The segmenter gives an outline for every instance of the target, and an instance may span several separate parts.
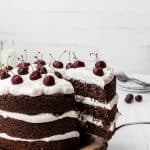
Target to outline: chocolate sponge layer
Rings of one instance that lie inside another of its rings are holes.
[[[0,150],[79,150],[79,139],[77,138],[71,138],[66,140],[51,142],[26,142],[12,141],[4,139],[1,139],[0,137]]]
[[[75,94],[78,95],[80,95],[86,97],[90,97],[100,101],[101,102],[108,102],[112,100],[112,99],[116,94],[116,77],[114,77],[114,79],[102,89],[99,85],[93,84],[84,83],[79,80],[73,79],[69,80],[72,84],[75,90]]]
[[[48,137],[58,134],[63,134],[67,132],[76,131],[77,131],[77,119],[71,118],[66,118],[59,120],[47,123],[29,123],[21,121],[8,118],[6,119],[2,117],[0,117],[0,133],[5,133],[9,135],[10,136],[21,138],[30,139],[37,139],[41,138]]]
[[[33,115],[41,113],[46,113],[61,114],[68,111],[73,110],[75,110],[75,102],[74,95],[72,94],[67,95],[61,94],[49,95],[45,95],[34,97],[26,96],[22,95],[18,96],[10,95],[4,95],[0,96],[0,109],[12,112],[22,113],[27,114]]]
[[[78,102],[76,103],[77,107],[78,111],[79,111],[84,114],[92,116],[97,119],[103,120],[104,122],[108,124],[114,120],[117,112],[118,112],[118,110],[117,105],[113,105],[115,106],[110,110],[104,108],[98,107],[96,107],[89,105]]]

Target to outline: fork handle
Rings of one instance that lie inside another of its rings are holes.
[[[150,87],[150,84],[142,81],[135,78],[131,78],[131,80],[138,84],[143,86],[146,87]]]

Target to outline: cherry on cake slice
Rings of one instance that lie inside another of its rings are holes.
[[[14,68],[10,73],[9,71],[9,77],[0,80],[0,148],[7,150],[71,150],[79,150],[79,134],[77,126],[78,120],[77,122],[76,104],[75,106],[74,90],[71,84],[67,81],[63,79],[58,78],[54,73],[50,73],[42,74],[36,68],[32,66],[28,66],[28,70],[25,73],[18,71],[18,68]]]

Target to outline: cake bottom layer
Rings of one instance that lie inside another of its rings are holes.
[[[79,128],[80,134],[84,133],[82,134],[86,133],[90,134],[103,138],[107,141],[111,139],[114,133],[114,131],[111,131],[104,127],[100,126],[96,126],[95,124],[88,122],[82,123],[84,122],[80,122],[79,124]]]
[[[111,131],[99,126],[97,126],[91,123],[87,122],[86,124],[87,126],[88,132],[97,136],[104,138],[106,140],[107,140],[111,139],[112,135],[113,137],[114,131]]]
[[[16,141],[12,141],[4,139],[1,139],[0,137],[0,150],[79,150],[79,138],[72,138],[60,141],[46,142],[26,142]]]

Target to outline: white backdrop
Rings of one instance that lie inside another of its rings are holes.
[[[87,51],[100,50],[105,58],[117,69],[135,73],[143,73],[150,74],[150,8],[149,10],[150,0],[78,0],[0,0],[0,39],[7,40],[15,40],[15,49],[18,53],[23,49],[27,49],[31,52],[37,50],[46,51],[55,50],[57,54],[60,50],[69,49],[78,51],[79,55],[84,56]]]

